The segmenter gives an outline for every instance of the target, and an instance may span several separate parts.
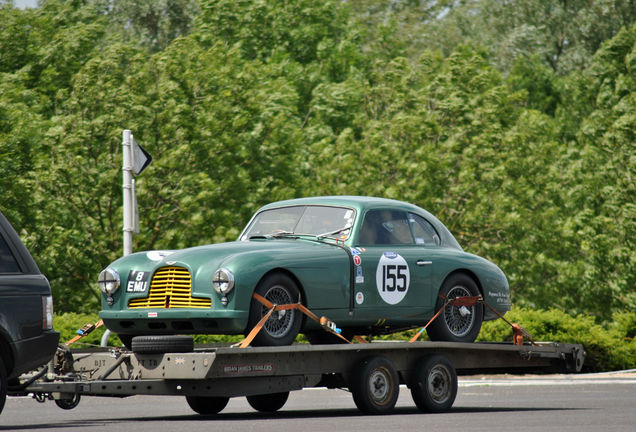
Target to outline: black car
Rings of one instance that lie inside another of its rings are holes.
[[[47,363],[55,353],[59,338],[59,334],[52,329],[53,314],[53,304],[50,286],[47,279],[40,271],[36,263],[16,232],[0,211],[0,413],[4,406],[8,387],[12,382],[16,382],[19,375],[37,368]]]

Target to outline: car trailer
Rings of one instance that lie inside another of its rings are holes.
[[[457,393],[457,375],[508,373],[572,373],[581,371],[585,355],[583,347],[577,344],[527,342],[521,345],[509,343],[400,342],[381,342],[327,345],[298,344],[281,347],[247,347],[193,346],[191,337],[167,336],[145,336],[133,343],[133,351],[118,348],[71,351],[66,347],[61,347],[51,363],[37,374],[21,377],[22,385],[8,389],[10,395],[32,394],[40,403],[51,398],[60,408],[71,409],[78,405],[81,396],[125,397],[135,395],[158,395],[185,396],[190,407],[199,414],[210,415],[219,413],[232,397],[246,396],[250,405],[258,411],[275,412],[285,404],[290,391],[316,387],[349,389],[359,410],[368,414],[388,414],[394,409],[401,383],[410,388],[416,407],[425,412],[443,412],[451,409]]]

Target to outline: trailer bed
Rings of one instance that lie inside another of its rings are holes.
[[[60,355],[49,368],[55,371],[29,384],[20,393],[33,393],[41,399],[55,399],[59,406],[69,408],[78,400],[80,395],[124,397],[134,395],[179,395],[188,397],[188,401],[206,401],[240,396],[255,397],[281,394],[310,387],[347,388],[359,399],[367,387],[406,384],[412,391],[418,381],[441,379],[443,388],[457,386],[456,374],[537,373],[580,372],[585,354],[582,346],[574,344],[548,343],[517,345],[504,343],[398,342],[378,342],[376,343],[340,345],[318,345],[300,344],[282,347],[252,347],[244,349],[225,347],[198,347],[192,352],[176,353],[141,354],[119,349],[102,349],[73,351],[71,360],[67,352],[65,365]],[[429,366],[422,378],[421,363],[430,358],[438,366]],[[372,410],[361,408],[364,412],[379,413]],[[446,369],[455,369],[451,375]],[[440,363],[440,358],[448,360]]]

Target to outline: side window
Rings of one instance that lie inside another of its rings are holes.
[[[20,273],[20,268],[16,260],[1,233],[0,234],[0,273]]]
[[[441,242],[440,238],[432,224],[422,217],[421,216],[409,213],[409,221],[415,237],[415,243],[418,244],[439,246]]]
[[[367,245],[377,245],[392,244],[396,245],[403,244],[413,244],[413,238],[409,226],[408,220],[404,212],[388,210],[371,210],[366,215],[358,239],[360,244]]]

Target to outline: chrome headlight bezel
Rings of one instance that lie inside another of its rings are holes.
[[[107,268],[100,273],[98,277],[98,285],[101,292],[111,297],[119,288],[121,284],[121,279],[118,273],[114,270],[110,268]]]
[[[234,287],[235,283],[235,279],[233,273],[229,269],[225,268],[221,268],[216,270],[213,276],[212,281],[212,285],[215,291],[219,294],[224,296],[231,292]]]

